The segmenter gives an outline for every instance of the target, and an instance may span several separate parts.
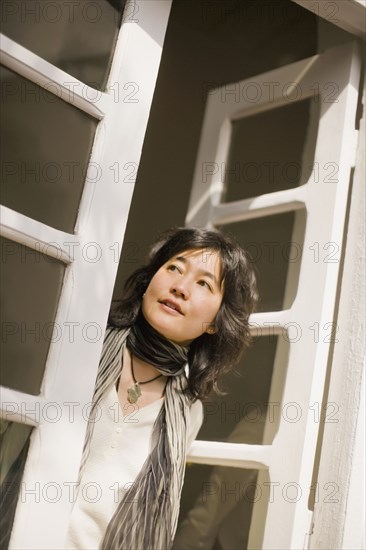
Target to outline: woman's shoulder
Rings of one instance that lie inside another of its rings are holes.
[[[203,405],[201,400],[198,399],[192,403],[190,409],[190,427],[188,441],[188,446],[190,446],[193,440],[196,439],[198,433],[202,425],[203,421]]]
[[[203,404],[201,400],[197,398],[191,405],[190,410],[191,420],[196,418],[201,420],[202,423],[203,419]]]

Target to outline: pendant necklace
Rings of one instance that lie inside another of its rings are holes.
[[[151,379],[144,382],[138,382],[135,377],[133,365],[133,357],[132,352],[130,352],[131,364],[131,371],[134,382],[134,383],[131,387],[127,389],[127,397],[128,401],[132,404],[136,403],[141,396],[142,395],[140,386],[151,382],[163,376],[164,375],[160,374]]]

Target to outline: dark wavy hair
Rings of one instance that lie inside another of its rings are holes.
[[[163,233],[152,247],[148,256],[148,263],[134,271],[125,282],[122,298],[113,301],[108,321],[111,326],[122,328],[130,327],[135,321],[141,308],[142,297],[155,273],[174,256],[191,249],[202,249],[216,252],[221,259],[220,282],[223,286],[223,299],[215,320],[215,334],[204,333],[191,342],[188,353],[189,375],[187,391],[192,399],[205,399],[212,391],[221,394],[218,384],[219,379],[236,365],[246,347],[250,344],[249,317],[254,310],[258,299],[255,271],[247,253],[233,238],[225,235],[219,231],[199,228],[173,228]]]

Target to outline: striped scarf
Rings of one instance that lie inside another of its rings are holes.
[[[184,477],[189,427],[189,416],[190,400],[183,392],[187,385],[183,364],[172,364],[171,355],[167,351],[181,354],[183,349],[159,335],[160,341],[166,352],[163,357],[171,357],[162,365],[155,365],[159,371],[168,376],[163,404],[153,426],[153,438],[154,446],[132,486],[125,493],[107,527],[101,548],[111,550],[169,550],[172,546],[178,520],[181,493]],[[136,322],[133,328],[121,329],[109,326],[106,331],[86,437],[80,472],[80,478],[88,457],[96,412],[101,400],[112,384],[116,384],[121,372],[123,355],[126,344],[136,351],[142,335],[146,337],[153,335],[152,339],[142,355],[156,352],[156,346],[150,346],[158,333],[149,325],[150,330],[140,332],[141,324]]]

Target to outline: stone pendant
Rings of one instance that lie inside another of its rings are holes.
[[[138,398],[142,395],[141,392],[141,390],[138,382],[134,384],[134,385],[127,389],[128,398],[127,396],[128,402],[132,404],[137,402]]]

